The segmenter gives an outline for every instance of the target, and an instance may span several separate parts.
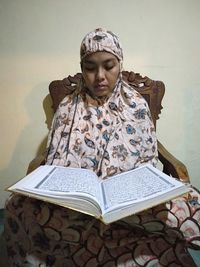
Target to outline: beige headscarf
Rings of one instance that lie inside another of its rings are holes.
[[[81,61],[87,56],[92,53],[105,51],[114,54],[118,59],[121,63],[123,60],[123,54],[121,45],[119,40],[117,36],[113,33],[104,29],[100,28],[90,32],[83,38],[80,49],[80,53]]]
[[[80,49],[80,53],[81,65],[82,63],[86,57],[93,53],[98,52],[108,52],[112,54],[117,57],[120,66],[118,83],[122,78],[123,60],[123,53],[121,45],[119,40],[117,36],[113,33],[112,32],[102,28],[98,28],[93,31],[89,32],[83,39],[81,43]],[[90,93],[86,87],[85,86],[84,80],[80,80],[80,85],[78,91],[83,93],[84,96],[85,92]],[[100,105],[104,103],[105,101],[109,96],[98,97],[93,95],[93,97]]]
[[[93,170],[99,177],[104,178],[111,175],[132,169],[146,163],[151,163],[155,165],[157,161],[157,145],[155,131],[148,106],[145,100],[141,97],[139,93],[123,81],[119,79],[111,95],[106,100],[103,105],[97,105],[93,98],[85,91],[84,98],[82,92],[77,90],[65,97],[59,106],[55,115],[51,131],[49,135],[47,164],[52,164],[66,166],[85,168]],[[87,34],[82,41],[80,52],[82,61],[88,55],[100,51],[106,51],[115,55],[122,64],[123,56],[122,49],[118,39],[114,34],[109,31],[98,29]]]

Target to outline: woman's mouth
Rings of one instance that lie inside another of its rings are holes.
[[[94,87],[99,90],[103,90],[107,89],[107,85],[105,84],[98,84]]]

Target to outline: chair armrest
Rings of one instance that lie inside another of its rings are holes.
[[[44,165],[45,163],[46,156],[47,152],[45,150],[45,152],[40,155],[39,155],[30,162],[28,167],[27,174],[28,174],[34,170],[41,165]]]
[[[167,151],[163,145],[158,141],[158,157],[161,162],[163,165],[163,172],[174,177],[179,179],[185,182],[189,182],[190,180],[188,172],[186,166],[180,161],[174,157],[171,153]]]

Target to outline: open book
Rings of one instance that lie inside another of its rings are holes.
[[[69,208],[94,216],[107,224],[147,209],[176,197],[190,190],[190,185],[183,183],[172,177],[168,176],[159,170],[150,165],[146,165],[127,172],[122,173],[108,178],[104,180],[100,180],[95,173],[89,170],[78,168],[65,167],[49,165],[40,166],[40,167],[7,189],[9,191],[19,193]]]

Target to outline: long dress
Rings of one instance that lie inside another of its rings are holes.
[[[189,247],[200,250],[200,235],[199,231],[200,219],[200,194],[192,188],[191,192],[178,198],[135,215],[130,216],[111,224],[107,225],[90,216],[45,202],[15,194],[10,196],[6,204],[6,215],[5,232],[10,266],[61,267],[85,266],[90,267],[100,266],[104,267],[117,266],[182,266],[191,267],[195,265],[187,250]],[[59,105],[52,124],[52,128],[49,134],[47,164],[86,168],[93,170],[102,179],[117,173],[129,170],[147,163],[155,165],[157,161],[157,147],[155,131],[147,104],[143,98],[133,89],[123,82],[119,81],[111,96],[101,105],[84,91],[80,93],[75,92],[65,98]]]

